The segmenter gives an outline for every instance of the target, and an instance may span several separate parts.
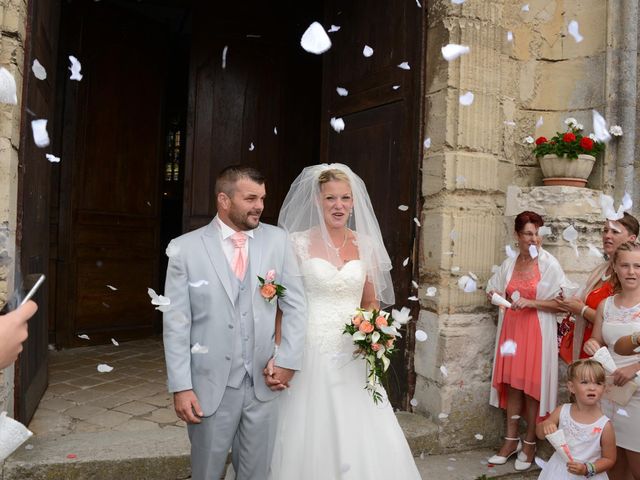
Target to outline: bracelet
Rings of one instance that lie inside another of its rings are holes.
[[[631,343],[635,346],[638,346],[639,344],[640,331],[636,331],[630,335],[630,339]]]
[[[588,462],[584,464],[587,470],[585,477],[588,478],[594,477],[597,473],[594,463]]]
[[[582,308],[580,314],[584,319],[584,317],[585,311],[589,308],[588,305],[585,304]]]

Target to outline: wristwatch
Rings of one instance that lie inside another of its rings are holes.
[[[633,332],[630,336],[631,343],[635,346],[638,346],[639,344],[640,331]]]

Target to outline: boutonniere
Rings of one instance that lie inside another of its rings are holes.
[[[266,301],[271,302],[275,301],[276,298],[280,298],[284,296],[286,289],[283,285],[275,283],[276,274],[275,270],[269,270],[264,278],[260,276],[257,277],[260,283],[260,294]]]

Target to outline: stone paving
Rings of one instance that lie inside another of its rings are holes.
[[[186,431],[184,422],[178,420],[173,409],[172,400],[166,389],[166,373],[161,338],[151,338],[143,340],[124,342],[118,346],[110,345],[87,347],[51,352],[49,358],[49,385],[29,426],[36,436],[60,436],[72,433],[114,431],[128,432],[167,429],[181,429]],[[113,370],[107,373],[98,373],[97,366],[102,363],[111,366]]]

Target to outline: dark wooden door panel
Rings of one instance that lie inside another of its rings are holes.
[[[417,304],[411,305],[407,298],[412,295],[411,280],[418,272],[417,267],[401,265],[406,257],[415,258],[416,226],[412,219],[416,214],[421,143],[421,107],[420,84],[423,11],[413,2],[394,0],[382,2],[328,0],[325,11],[326,24],[336,24],[344,27],[332,35],[333,47],[324,55],[323,74],[322,128],[321,156],[323,161],[346,163],[365,180],[393,266],[392,274],[397,305],[413,307],[415,318],[418,312]],[[389,390],[394,405],[407,408],[413,387],[413,324],[409,324],[400,345],[404,352],[393,359]],[[332,130],[329,123],[330,117],[342,117],[346,126],[340,134]],[[374,49],[373,56],[367,58],[362,55],[365,44]],[[350,94],[342,98],[336,92],[336,87],[346,88]],[[409,205],[409,210],[403,213],[397,209],[400,204]],[[404,62],[408,62],[409,70],[398,67]]]
[[[168,35],[165,28],[128,10],[124,11],[109,3],[76,2],[70,7],[69,16],[82,25],[68,41],[79,51],[85,77],[77,87],[77,96],[68,95],[67,114],[69,132],[65,134],[65,174],[60,188],[70,188],[71,196],[61,195],[61,214],[67,221],[61,221],[60,242],[67,250],[64,267],[68,283],[59,285],[58,296],[72,300],[60,305],[59,314],[67,323],[59,340],[64,345],[87,345],[86,341],[77,339],[77,334],[88,333],[92,343],[103,343],[113,337],[122,340],[148,335],[152,332],[158,315],[150,307],[146,288],[158,285],[158,273],[160,214],[160,182],[163,163],[163,107],[168,63],[167,52]]]
[[[56,69],[60,3],[55,0],[36,0],[30,2],[29,23],[24,62],[24,78],[20,157],[18,224],[18,280],[32,273],[49,273],[49,188],[52,165],[45,159],[45,153],[56,152],[55,144],[43,149],[36,147],[32,140],[30,122],[36,118],[49,119],[48,129],[50,138],[54,138],[55,120],[55,101]],[[48,279],[42,286],[34,299],[39,305],[38,313],[29,321],[29,336],[16,367],[15,417],[26,424],[30,420],[47,386],[48,318],[49,314],[48,293],[50,284]],[[47,71],[47,79],[43,81],[36,79],[31,72],[31,65],[36,57]]]

